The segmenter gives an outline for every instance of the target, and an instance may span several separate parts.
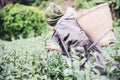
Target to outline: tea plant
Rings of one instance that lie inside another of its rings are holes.
[[[120,78],[120,68],[118,67],[113,66],[112,64],[116,63],[120,63],[120,46],[119,39],[120,41],[119,33],[120,35],[120,30],[115,30],[115,31],[117,38],[117,42],[107,47],[104,47],[104,51],[103,55],[106,62],[104,68],[104,70],[108,73],[105,75],[100,75],[99,71],[95,69],[94,68],[94,72],[92,71],[94,66],[94,64],[93,63],[88,61],[89,62],[85,63],[85,69],[83,70],[81,70],[80,66],[84,63],[86,59],[85,58],[81,59],[80,57],[74,55],[74,58],[72,58],[72,66],[70,69],[68,66],[66,60],[67,62],[67,57],[64,56],[59,53],[60,52],[54,51],[49,51],[46,49],[45,48],[46,43],[53,43],[50,39],[51,32],[46,31],[45,34],[35,38],[25,39],[17,40],[10,42],[4,41],[0,41],[0,80],[119,80]]]
[[[23,38],[27,38],[31,37],[40,36],[42,32],[46,27],[47,26],[44,16],[43,12],[38,10],[37,8],[31,6],[27,6],[19,4],[12,4],[5,6],[0,12],[0,32],[1,36],[0,34],[0,39],[5,40],[7,40],[18,39],[22,37]]]

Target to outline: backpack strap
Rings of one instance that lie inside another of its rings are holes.
[[[58,35],[62,44],[64,49],[65,49],[66,55],[67,53],[68,58],[71,58],[71,55],[66,48],[64,43],[62,39],[61,41],[61,37]]]
[[[104,34],[96,41],[89,47],[88,47],[87,51],[88,50],[90,49],[94,46],[102,39],[111,31],[113,31],[113,29],[110,29]]]

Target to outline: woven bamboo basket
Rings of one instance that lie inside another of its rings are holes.
[[[116,40],[115,36],[114,35],[112,23],[112,19],[111,14],[109,7],[107,3],[103,3],[105,4],[101,4],[86,11],[82,13],[79,13],[76,17],[76,19],[81,28],[85,31],[87,35],[101,46],[107,46],[111,43]]]

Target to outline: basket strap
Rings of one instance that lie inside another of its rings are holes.
[[[69,59],[71,60],[71,54],[68,52],[68,50],[66,49],[65,45],[62,39],[62,37],[60,35],[57,36],[59,37],[64,49],[65,49],[65,51]],[[59,34],[59,33],[58,33]]]
[[[88,48],[87,50],[91,49],[91,48],[97,44],[101,39],[105,37],[105,35],[106,35],[111,31],[113,31],[113,29],[108,30],[105,34],[104,34],[96,41],[89,47]]]

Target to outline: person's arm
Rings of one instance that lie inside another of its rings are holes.
[[[61,48],[60,47],[56,45],[51,43],[52,44],[48,44],[44,47],[46,47],[46,49],[50,50],[54,50],[61,51]]]

